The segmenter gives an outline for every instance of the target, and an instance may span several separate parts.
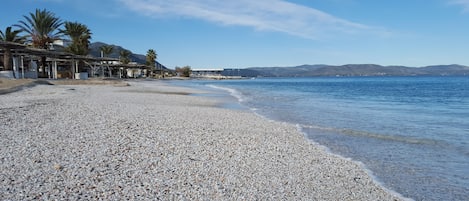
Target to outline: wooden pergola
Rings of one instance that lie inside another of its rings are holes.
[[[46,57],[48,62],[51,62],[52,66],[51,65],[52,70],[49,75],[49,78],[57,79],[57,62],[69,62],[71,70],[75,73],[79,73],[78,70],[78,65],[81,60],[86,64],[92,68],[97,66],[102,67],[107,66],[109,69],[109,62],[116,61],[120,61],[115,58],[108,58],[96,57],[77,55],[65,52],[34,48],[22,44],[14,43],[10,42],[0,41],[0,55],[4,55],[5,49],[9,49],[12,53],[12,57],[18,58],[19,57],[21,58],[20,65],[16,64],[17,69],[21,68],[23,72],[23,79],[24,77],[24,68],[23,64],[26,57],[31,59],[35,58],[36,59]],[[76,76],[73,78],[78,79]]]

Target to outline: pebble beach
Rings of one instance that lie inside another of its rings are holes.
[[[249,111],[222,108],[217,100],[209,97],[191,95],[207,93],[196,89],[171,86],[162,81],[131,81],[128,86],[96,85],[39,85],[0,95],[0,200],[228,200],[406,200],[397,194],[387,190],[377,183],[359,163],[329,153],[322,147],[308,140],[294,125],[268,120]]]

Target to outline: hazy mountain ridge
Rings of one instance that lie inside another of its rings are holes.
[[[462,75],[469,75],[469,67],[455,64],[449,65],[438,65],[422,67],[392,66],[384,66],[373,64],[349,64],[338,66],[328,65],[304,65],[292,67],[257,67],[247,68],[258,73],[256,76],[271,77],[298,77],[321,76],[439,76]]]

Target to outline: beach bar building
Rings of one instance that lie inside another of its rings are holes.
[[[135,63],[123,64],[116,58],[98,57],[77,55],[59,50],[64,48],[57,48],[43,49],[33,48],[26,45],[10,42],[0,41],[0,56],[2,59],[8,49],[11,53],[11,58],[13,62],[13,69],[7,71],[3,66],[3,62],[0,62],[0,78],[30,78],[34,79],[38,78],[61,79],[87,79],[91,77],[134,78],[157,77],[155,76],[164,77],[165,73],[171,72],[170,70],[158,62],[155,62],[155,66],[151,66]],[[46,58],[46,66],[42,67],[41,63],[43,58]]]
[[[119,60],[115,58],[106,58],[76,55],[70,53],[48,49],[43,49],[33,48],[22,44],[0,41],[0,55],[2,59],[7,49],[11,52],[11,57],[13,61],[13,69],[9,71],[5,69],[0,68],[0,77],[13,78],[47,78],[56,79],[60,78],[81,79],[87,79],[89,75],[94,76],[96,71],[107,72],[110,76],[112,71],[110,64],[107,64]],[[40,67],[42,58],[46,58],[46,67]],[[79,66],[84,66],[84,68],[79,69]]]

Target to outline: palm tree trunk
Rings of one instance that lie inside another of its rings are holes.
[[[11,50],[7,48],[6,47],[4,54],[4,67],[6,71],[8,71],[12,70],[11,54]]]

